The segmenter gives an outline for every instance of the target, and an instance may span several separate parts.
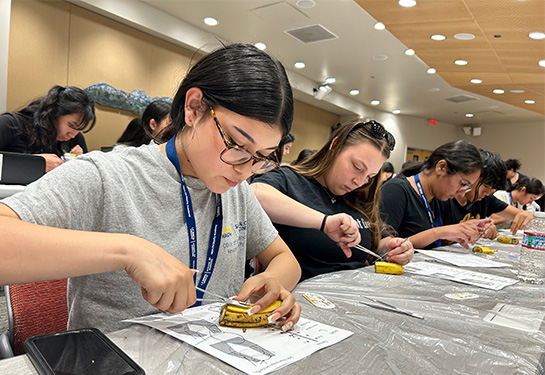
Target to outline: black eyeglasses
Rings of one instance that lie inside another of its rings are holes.
[[[225,163],[231,165],[239,165],[244,164],[252,160],[252,173],[258,173],[267,171],[276,167],[279,165],[277,157],[274,151],[267,157],[263,156],[253,156],[248,150],[229,141],[226,136],[212,107],[209,106],[211,114],[214,120],[218,130],[225,144],[225,148],[220,155],[220,159]]]
[[[370,132],[373,137],[379,140],[385,139],[388,147],[390,151],[393,151],[396,142],[394,136],[389,132],[385,129],[383,125],[373,120],[369,120],[371,121],[362,122],[355,125],[352,131],[362,128],[370,124]]]

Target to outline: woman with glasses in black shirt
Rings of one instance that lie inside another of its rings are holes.
[[[337,128],[323,147],[299,164],[290,166],[286,165],[271,171],[255,179],[251,186],[263,207],[294,254],[302,269],[302,280],[324,273],[342,270],[360,268],[368,264],[367,254],[350,248],[361,242],[363,246],[381,254],[388,253],[386,260],[404,265],[412,259],[413,249],[410,241],[405,242],[400,238],[383,238],[383,230],[378,208],[378,197],[381,180],[381,167],[395,145],[394,137],[375,121],[352,121]]]
[[[381,214],[384,221],[396,232],[403,237],[409,237],[415,248],[430,248],[441,245],[442,239],[461,243],[465,247],[476,239],[481,231],[491,220],[475,220],[453,225],[443,225],[438,202],[447,200],[454,197],[461,192],[467,192],[478,179],[480,175],[483,163],[478,149],[468,142],[459,140],[445,144],[436,149],[425,161],[408,165],[397,177],[389,181],[382,186],[381,206]]]
[[[65,152],[58,147],[58,142],[65,142],[73,138],[80,132],[86,132],[92,129],[96,121],[94,101],[86,92],[79,88],[71,86],[56,86],[51,88],[45,96],[35,100],[19,111],[3,113],[0,117],[0,151],[35,154],[44,157],[46,161],[46,173],[63,163],[60,157]]]

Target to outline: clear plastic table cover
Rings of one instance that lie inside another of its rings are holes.
[[[534,374],[545,374],[545,336],[543,323],[539,332],[527,332],[486,322],[484,318],[499,302],[543,311],[545,307],[545,286],[519,283],[497,291],[406,273],[399,275],[376,274],[372,266],[360,270],[336,272],[319,276],[300,283],[293,292],[302,307],[302,316],[337,327],[353,331],[354,335],[345,340],[275,372],[275,374]],[[238,370],[168,335],[142,325],[136,325],[108,335],[150,374],[239,374]],[[492,255],[481,254],[475,255],[513,264],[515,268],[471,269],[514,278],[519,247],[490,240],[479,240],[480,244],[493,248],[497,252]],[[423,316],[423,320],[397,313],[374,308],[360,303],[365,300],[362,296],[371,297]],[[305,292],[319,293],[337,306],[333,309],[325,309],[314,306],[302,297]],[[478,298],[463,300],[448,299],[445,293],[468,292],[477,294]],[[432,260],[418,253],[414,260]]]

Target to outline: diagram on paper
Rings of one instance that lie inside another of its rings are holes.
[[[352,335],[352,332],[302,318],[290,331],[284,332],[274,325],[248,329],[244,333],[241,328],[222,327],[218,325],[218,318],[221,305],[217,303],[188,309],[181,313],[171,315],[165,314],[160,314],[128,320],[127,321],[146,325],[162,331],[203,351],[231,365],[248,374],[266,374],[299,360],[321,349],[337,343]]]

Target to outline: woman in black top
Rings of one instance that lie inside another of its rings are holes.
[[[38,154],[46,159],[46,173],[64,162],[59,158],[62,154],[57,142],[65,142],[75,137],[79,132],[91,130],[96,121],[94,102],[86,92],[79,88],[71,86],[55,86],[44,96],[35,100],[21,110],[14,112],[6,112],[0,116],[0,151],[6,151],[20,153]]]

